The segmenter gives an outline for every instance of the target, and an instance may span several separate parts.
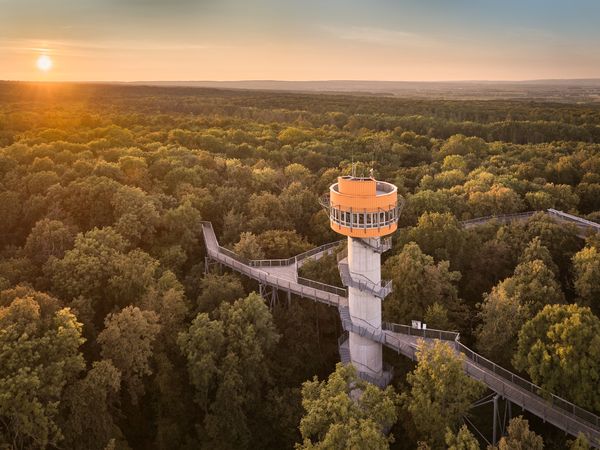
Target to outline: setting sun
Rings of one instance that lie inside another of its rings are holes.
[[[40,55],[38,59],[36,64],[39,70],[46,72],[50,70],[51,69],[53,65],[53,61],[52,60],[49,56],[45,55]]]

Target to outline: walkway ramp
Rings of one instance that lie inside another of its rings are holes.
[[[317,259],[334,252],[343,241],[327,244],[292,258],[275,260],[248,260],[219,245],[211,223],[203,221],[202,228],[207,254],[209,258],[265,285],[338,308],[343,329],[381,343],[401,354],[416,361],[418,347],[437,340],[447,341],[458,353],[464,355],[464,370],[469,376],[482,382],[491,390],[574,437],[584,432],[593,447],[600,448],[600,417],[561,398],[545,391],[538,386],[499,366],[471,350],[460,342],[458,333],[433,329],[422,330],[399,324],[384,323],[382,329],[351,317],[348,307],[347,290],[298,276],[298,267],[311,258]],[[547,214],[560,221],[567,223],[579,223],[578,228],[588,233],[600,230],[600,225],[559,211],[548,210]],[[475,219],[479,225],[494,220],[528,220],[535,212],[507,216]],[[365,374],[365,379],[380,386],[390,380],[371,379]],[[348,358],[344,340],[340,353],[344,359]],[[466,228],[474,226],[475,221],[468,221],[468,225],[463,222]]]
[[[387,324],[388,327],[395,329],[402,327],[406,331],[400,332],[389,330],[385,331],[385,345],[416,362],[418,348],[439,339],[444,340],[460,354],[464,355],[464,369],[467,375],[485,384],[489,389],[534,415],[575,437],[580,433],[585,434],[592,445],[600,449],[600,417],[561,398],[545,391],[540,387],[505,369],[476,353],[461,343],[458,339],[452,340],[449,333],[437,330],[420,330],[396,324]]]
[[[293,264],[288,260],[248,260],[219,245],[211,223],[203,222],[202,227],[207,253],[210,258],[230,268],[263,284],[306,298],[321,302],[332,306],[347,305],[347,290],[312,280],[307,280],[297,276],[298,261],[296,259]],[[320,251],[309,256],[317,259],[327,252],[331,252],[335,245],[328,244]],[[309,257],[304,257],[303,260]]]
[[[558,223],[573,225],[578,229],[577,236],[581,238],[585,238],[591,234],[600,232],[600,224],[577,216],[553,209],[539,211],[533,211],[509,214],[482,217],[461,221],[460,224],[466,229],[473,228],[491,222],[495,222],[503,224],[518,222],[522,223],[527,221],[537,214],[543,214],[551,218]]]

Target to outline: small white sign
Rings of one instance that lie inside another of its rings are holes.
[[[421,329],[421,322],[417,320],[411,320],[411,322],[412,328]]]

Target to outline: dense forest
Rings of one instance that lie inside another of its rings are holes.
[[[403,324],[422,319],[432,328],[460,331],[461,340],[492,360],[589,411],[600,415],[600,237],[578,237],[578,230],[540,214],[525,223],[494,224],[465,229],[459,221],[477,217],[553,208],[600,221],[600,105],[517,101],[412,100],[363,95],[333,95],[133,86],[0,83],[0,449],[336,449],[472,449],[485,448],[485,441],[464,418],[489,435],[492,417],[488,406],[470,408],[486,391],[463,373],[461,361],[444,343],[422,348],[417,365],[390,352],[384,358],[396,368],[392,385],[383,391],[358,379],[352,368],[338,364],[339,317],[336,309],[297,298],[270,306],[257,293],[257,284],[232,272],[206,270],[200,221],[211,221],[222,244],[249,258],[285,258],[337,239],[318,200],[338,175],[373,168],[376,178],[395,183],[406,201],[392,250],[384,254],[383,275],[393,281],[393,293],[384,300],[384,320]],[[514,406],[514,417],[495,449],[588,448],[583,436],[575,440]],[[303,276],[340,285],[334,256],[304,265]]]

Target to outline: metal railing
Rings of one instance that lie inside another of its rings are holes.
[[[544,399],[544,400],[566,412],[587,422],[593,427],[600,428],[600,417],[564,399],[517,375],[473,351],[458,341],[455,341],[455,347],[457,351],[465,355],[466,358],[484,368],[488,371],[497,375],[501,378],[531,393]]]
[[[391,236],[386,236],[388,237],[383,237],[378,240],[371,238],[357,238],[357,240],[361,245],[374,251],[381,254],[391,249],[392,247],[392,240]],[[375,245],[372,241],[376,241]]]
[[[533,211],[498,215],[481,217],[460,221],[460,223],[463,227],[467,228],[495,220],[501,223],[507,223],[512,221],[530,218],[536,214],[541,213],[563,222],[571,223],[579,228],[587,231],[592,230],[600,233],[600,224],[578,216],[550,208],[549,210]]]
[[[393,378],[394,372],[394,368],[390,365],[386,363],[383,363],[382,375],[376,375],[370,372],[371,368],[357,361],[352,361],[349,345],[349,335],[348,331],[344,331],[338,339],[338,344],[340,359],[343,364],[352,364],[356,369],[357,376],[362,379],[381,388],[388,386]]]
[[[363,275],[350,272],[349,266],[345,259],[343,259],[338,262],[338,266],[342,282],[345,286],[355,288],[364,292],[369,292],[380,299],[384,299],[392,290],[392,280],[382,280],[379,284],[375,283],[365,276]]]
[[[346,243],[346,239],[341,239],[343,240],[336,241],[322,245],[313,249],[309,250],[294,257],[295,261],[300,266],[302,262],[315,256],[324,253],[332,253],[335,248]]]
[[[466,228],[470,226],[486,223],[495,220],[502,223],[513,221],[517,219],[524,219],[529,218],[541,211],[527,211],[529,212],[509,213],[511,214],[494,215],[481,217],[460,221],[459,223]]]
[[[295,264],[301,265],[301,262],[324,253],[329,253],[336,247],[345,242],[345,240],[341,240],[322,245],[292,257],[283,259],[266,259],[254,260],[243,258],[249,266],[256,267],[276,267],[289,266]],[[229,250],[226,251],[235,254]]]
[[[382,329],[406,335],[426,338],[450,341],[458,341],[460,337],[460,333],[452,331],[439,330],[435,329],[419,329],[406,325],[386,322],[382,322]]]
[[[341,305],[338,308],[343,329],[346,331],[352,332],[358,335],[383,344],[385,343],[385,335],[380,327],[376,327],[370,324],[365,320],[361,320],[362,324],[359,323],[353,319],[349,312],[349,308]],[[344,316],[348,317],[345,320]]]
[[[313,280],[301,277],[297,277],[297,282],[302,285],[313,288],[318,289],[341,296],[342,297],[347,297],[348,294],[347,289],[337,287],[337,286],[330,285]]]
[[[303,297],[308,298],[328,304],[332,306],[339,306],[341,302],[347,303],[346,297],[339,294],[344,294],[347,292],[340,288],[311,280],[301,279],[302,283],[278,277],[263,270],[258,266],[250,266],[246,258],[241,257],[234,252],[219,245],[210,222],[203,222],[204,239],[207,245],[207,252],[210,257],[223,264],[241,273],[262,283],[284,290]]]
[[[468,348],[459,341],[458,333],[439,330],[419,330],[405,325],[384,323],[384,329],[400,334],[417,337],[450,341],[457,352],[464,355],[466,364],[465,369],[468,375],[483,382],[491,389],[531,412],[561,428],[575,435],[581,430],[591,439],[595,446],[600,445],[600,417],[566,400],[547,391],[527,380],[498,365]],[[418,348],[417,344],[404,341],[399,337],[385,334],[385,344],[415,361]]]
[[[591,229],[595,231],[600,232],[600,224],[580,217],[557,210],[553,209],[548,209],[547,214],[552,217],[555,217],[568,222],[574,223],[576,226],[587,229]]]

